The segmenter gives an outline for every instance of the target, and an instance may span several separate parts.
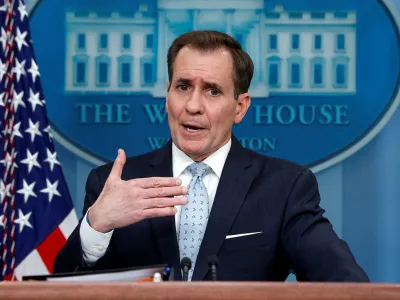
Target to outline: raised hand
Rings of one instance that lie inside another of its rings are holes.
[[[92,228],[100,232],[105,232],[139,222],[144,219],[165,216],[170,216],[176,213],[175,205],[183,205],[187,203],[187,198],[181,197],[187,193],[187,188],[180,186],[181,182],[179,178],[157,177],[134,179],[126,181],[121,179],[122,171],[126,161],[126,156],[124,151],[120,149],[108,178],[97,200],[89,210],[88,214],[89,222]]]

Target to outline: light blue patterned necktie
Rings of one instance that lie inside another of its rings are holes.
[[[206,164],[201,162],[199,163],[193,163],[186,169],[192,174],[192,178],[189,184],[187,197],[189,203],[182,207],[180,220],[179,241],[180,258],[187,257],[191,259],[192,263],[192,267],[188,274],[189,281],[191,280],[197,257],[206,227],[209,214],[209,204],[208,193],[203,181],[203,177],[207,175],[212,169]]]

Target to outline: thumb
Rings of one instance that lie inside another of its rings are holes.
[[[121,177],[122,171],[126,161],[126,155],[123,149],[119,149],[118,152],[118,154],[115,160],[111,171],[109,177],[111,179],[118,180],[116,179],[121,179]]]

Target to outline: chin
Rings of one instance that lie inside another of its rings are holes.
[[[185,153],[189,154],[198,155],[202,155],[200,154],[204,153],[204,147],[203,147],[199,145],[187,145],[187,144],[183,146],[182,149]]]
[[[205,146],[204,148],[204,143],[197,142],[191,141],[186,141],[180,145],[180,148],[182,151],[193,159],[193,157],[200,157],[205,155],[206,151]]]

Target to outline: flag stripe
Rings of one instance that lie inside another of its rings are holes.
[[[63,234],[59,228],[58,226],[37,248],[37,250],[40,256],[50,273],[54,272],[53,271],[53,267],[54,261],[58,253],[64,244],[65,244],[66,240]]]
[[[68,238],[71,234],[78,223],[78,219],[75,211],[74,208],[62,222],[59,226],[59,228],[62,232],[65,238],[68,239]]]
[[[15,276],[17,280],[22,280],[23,275],[24,276],[33,275],[47,275],[49,274],[49,270],[47,268],[38,252],[35,249],[16,267],[15,272]],[[9,274],[9,278],[11,278],[10,276]]]

